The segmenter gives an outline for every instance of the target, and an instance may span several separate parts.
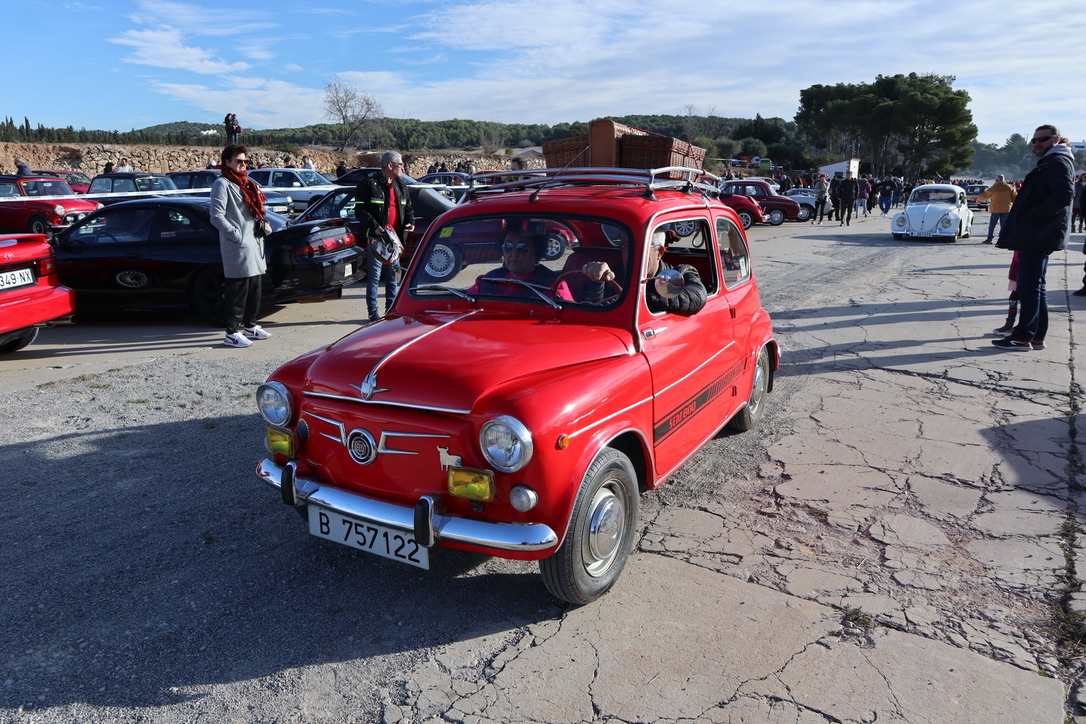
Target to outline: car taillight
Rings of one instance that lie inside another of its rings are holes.
[[[57,269],[56,261],[54,257],[50,256],[42,259],[38,261],[39,271],[39,276],[51,275],[56,273]]]
[[[322,255],[340,249],[355,245],[356,240],[353,234],[345,233],[344,234],[335,236],[325,237],[311,241],[304,245],[295,249],[294,254],[298,256],[309,257]]]

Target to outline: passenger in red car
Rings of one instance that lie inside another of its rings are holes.
[[[558,277],[556,272],[539,263],[545,254],[546,240],[544,235],[531,233],[518,229],[510,229],[504,236],[501,246],[503,265],[477,278],[475,283],[468,291],[469,295],[477,293],[521,297],[535,297],[533,293],[523,285],[503,283],[502,279],[512,279],[550,289]],[[572,296],[567,285],[564,281],[558,285],[556,298],[572,301]]]

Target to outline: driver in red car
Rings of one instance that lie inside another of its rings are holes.
[[[521,297],[534,296],[529,289],[518,283],[503,283],[503,280],[513,280],[538,286],[542,289],[552,289],[558,276],[556,272],[539,263],[543,257],[546,249],[546,237],[542,234],[534,234],[514,226],[505,232],[501,245],[503,265],[477,278],[475,284],[467,290],[469,294],[477,293]],[[557,286],[556,297],[562,299],[573,301],[567,283],[563,281]]]

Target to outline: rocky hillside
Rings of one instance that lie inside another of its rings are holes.
[[[68,169],[81,171],[91,176],[101,173],[106,163],[112,160],[115,164],[126,156],[137,170],[163,173],[205,168],[210,160],[217,164],[219,149],[212,147],[195,147],[97,144],[89,145],[0,143],[0,171],[13,174],[15,166],[13,159],[17,156],[24,158],[32,169],[57,170]],[[508,155],[444,154],[405,154],[406,172],[415,177],[423,175],[431,164],[445,163],[451,170],[459,161],[470,160],[479,171],[509,168]],[[301,153],[311,157],[317,170],[331,175],[341,159],[351,166],[375,166],[379,160],[379,153],[340,154],[318,149],[302,149]],[[301,156],[267,148],[249,148],[249,157],[271,167],[289,165],[302,166]],[[529,158],[529,167],[543,167],[542,158]]]

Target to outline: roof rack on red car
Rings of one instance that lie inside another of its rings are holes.
[[[492,194],[514,191],[535,190],[530,200],[535,200],[541,189],[575,185],[644,187],[646,198],[655,199],[654,190],[659,189],[672,189],[685,191],[716,192],[720,178],[701,169],[690,167],[671,166],[652,169],[643,169],[608,167],[580,167],[574,168],[518,170],[482,172],[470,176],[472,186],[466,194],[469,199]]]

